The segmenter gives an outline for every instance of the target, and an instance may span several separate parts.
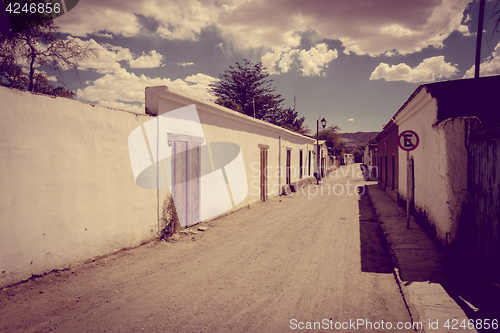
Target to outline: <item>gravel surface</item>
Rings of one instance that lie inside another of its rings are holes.
[[[206,231],[197,231],[198,226],[191,228],[195,233],[179,234],[173,242],[160,241],[109,256],[67,271],[54,272],[0,291],[0,331],[5,332],[138,332],[276,332],[325,328],[351,332],[370,331],[384,332],[405,331],[396,329],[396,322],[411,322],[410,317],[392,273],[392,265],[368,196],[359,196],[353,185],[366,184],[359,171],[359,165],[351,165],[338,170],[320,186],[312,185],[290,196],[276,198],[244,208],[223,218],[199,224],[208,227]],[[372,323],[372,328],[352,325],[362,321]],[[389,330],[387,321],[394,326]]]

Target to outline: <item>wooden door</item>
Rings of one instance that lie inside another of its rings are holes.
[[[200,221],[200,186],[199,181],[201,165],[200,162],[200,144],[195,142],[187,142],[188,149],[187,154],[187,216],[187,226],[191,225]]]
[[[308,176],[312,175],[311,174],[311,151],[309,151],[308,156]]]
[[[299,178],[303,178],[303,152],[301,149],[299,152]]]
[[[172,145],[173,149],[172,168],[172,193],[179,221],[181,227],[186,227],[195,223],[199,222],[200,212],[200,187],[199,183],[200,169],[200,142],[178,141],[173,141]]]
[[[286,162],[286,183],[287,185],[290,184],[291,180],[291,172],[290,168],[291,164],[291,150],[288,149],[287,151]]]
[[[261,148],[260,151],[260,183],[261,201],[264,202],[267,200],[267,182],[268,184],[267,177],[267,164],[268,150],[264,148]]]

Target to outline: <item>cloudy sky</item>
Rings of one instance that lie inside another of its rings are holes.
[[[285,99],[286,106],[293,107],[295,91],[297,111],[315,131],[316,119],[323,114],[330,125],[337,124],[342,132],[379,131],[420,84],[473,76],[479,1],[457,0],[188,0],[84,0],[67,14],[55,20],[66,38],[73,38],[82,43],[90,43],[100,50],[98,58],[85,61],[81,64],[80,80],[69,76],[63,78],[67,88],[77,91],[77,99],[118,108],[136,110],[144,108],[144,87],[156,85],[167,85],[203,99],[211,99],[205,88],[231,65],[246,58],[254,62],[263,61],[277,90]],[[489,19],[497,0],[486,2],[482,55],[482,75],[500,74],[500,32],[493,34],[495,19]]]

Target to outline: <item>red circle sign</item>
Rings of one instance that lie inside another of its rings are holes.
[[[401,149],[405,151],[412,151],[417,148],[417,147],[419,143],[419,137],[416,132],[415,132],[411,130],[405,130],[399,135],[398,140],[398,144]]]

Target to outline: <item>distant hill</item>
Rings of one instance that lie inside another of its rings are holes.
[[[358,132],[354,133],[340,133],[341,140],[342,138],[346,144],[346,148],[351,151],[353,147],[354,148],[362,146],[366,146],[371,137],[373,139],[381,132]]]

